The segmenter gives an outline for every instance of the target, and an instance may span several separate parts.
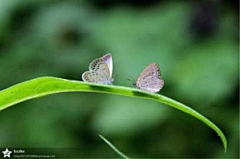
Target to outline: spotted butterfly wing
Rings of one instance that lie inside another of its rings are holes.
[[[100,58],[98,58],[92,61],[89,66],[89,71],[84,72],[82,75],[82,79],[86,82],[96,83],[107,84],[111,84],[113,82],[112,75],[112,66],[110,71],[108,64],[106,63],[107,59],[108,61],[112,61],[112,57],[111,54],[108,54]],[[112,64],[112,62],[110,63]]]
[[[164,84],[164,82],[161,78],[161,75],[159,66],[155,63],[152,63],[146,67],[138,77],[136,84],[137,87],[143,90],[149,91],[152,92],[159,92],[162,88]]]

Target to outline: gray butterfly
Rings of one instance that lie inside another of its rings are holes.
[[[89,71],[84,72],[82,75],[82,77],[83,81],[88,82],[95,83],[108,84],[112,84],[113,80],[112,75],[113,66],[112,57],[113,56],[109,53],[101,57],[96,59],[91,62],[89,66]]]
[[[164,84],[164,80],[162,79],[161,78],[161,74],[159,66],[155,63],[152,63],[146,67],[141,73],[138,77],[136,82],[135,85],[140,89],[152,92],[159,92],[162,88]]]

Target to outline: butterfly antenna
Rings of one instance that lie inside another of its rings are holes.
[[[132,78],[130,79],[126,79],[131,82],[132,82],[133,85],[136,85],[135,81],[136,81],[132,75],[130,74],[128,75]]]
[[[131,79],[127,79],[128,81],[133,82],[133,80]]]
[[[129,74],[133,81],[136,81],[132,75],[130,74]]]

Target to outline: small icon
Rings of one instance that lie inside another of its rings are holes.
[[[3,158],[8,157],[10,158],[10,153],[11,155],[12,151],[9,151],[7,147],[5,151],[2,151],[3,155],[4,155]]]

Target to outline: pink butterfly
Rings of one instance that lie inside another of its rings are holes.
[[[164,84],[164,80],[162,79],[161,78],[161,74],[159,66],[155,63],[151,63],[144,69],[138,77],[136,82],[136,86],[140,89],[152,92],[159,92],[162,88]]]

